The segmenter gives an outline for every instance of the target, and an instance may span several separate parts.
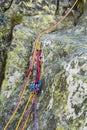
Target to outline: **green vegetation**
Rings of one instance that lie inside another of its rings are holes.
[[[20,14],[16,15],[13,15],[12,19],[11,17],[11,22],[13,27],[16,25],[21,23],[23,19],[23,16]]]

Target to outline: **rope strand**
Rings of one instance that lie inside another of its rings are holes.
[[[7,129],[9,125],[13,119],[20,105],[20,103],[24,94],[26,87],[26,85],[28,81],[27,79],[24,84],[23,88],[21,92],[20,97],[18,100],[17,105],[16,105],[12,115],[6,125],[4,129],[4,130],[8,130]]]
[[[32,97],[34,96],[31,94],[27,102],[23,112],[19,120],[15,130],[18,130],[20,124],[22,120],[26,110]]]
[[[34,130],[37,130],[37,126],[36,115],[36,106],[37,108],[36,103],[36,93],[35,91],[35,95],[34,106]]]
[[[29,117],[32,110],[33,104],[34,104],[35,96],[34,97],[32,103],[29,110],[28,111],[28,112],[25,118],[23,124],[22,122],[22,126],[21,130],[24,130],[26,127],[27,122]]]

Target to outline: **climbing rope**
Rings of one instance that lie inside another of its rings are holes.
[[[23,112],[19,120],[15,130],[18,130],[20,124],[22,120],[26,110],[31,100],[34,96],[34,95],[33,91],[30,95],[30,96],[27,102]]]
[[[33,54],[31,63],[29,68],[27,72],[27,74],[25,78],[25,82],[24,82],[22,90],[20,94],[20,96],[18,100],[17,105],[16,105],[12,115],[6,125],[4,129],[4,130],[8,130],[7,129],[9,125],[12,121],[20,105],[20,103],[25,92],[27,84],[28,84],[28,81],[31,75],[31,74],[34,64],[37,53],[38,44],[40,40],[40,36],[41,37],[45,34],[50,32],[58,25],[63,21],[64,21],[64,20],[69,14],[72,10],[78,1],[79,0],[76,0],[72,6],[65,15],[66,16],[64,16],[54,24],[52,26],[45,30],[40,34],[38,36],[35,41],[35,45],[34,52]],[[26,126],[22,127],[25,128],[25,127]]]
[[[12,115],[6,125],[4,129],[5,130],[7,130],[8,126],[13,119],[18,109],[23,96],[26,88],[26,85],[28,81],[29,80],[25,80],[24,86],[21,92],[20,97],[17,103],[17,105],[16,105]]]
[[[51,26],[47,29],[42,32],[40,36],[41,36],[52,31],[54,28],[62,22],[64,21],[64,20],[70,13],[78,1],[79,0],[75,0],[74,4],[72,6],[63,17]],[[38,38],[39,40],[39,35]]]
[[[24,130],[26,126],[28,119],[32,110],[34,104],[35,96],[32,101],[32,103],[29,110],[28,111],[23,123],[22,124],[21,130]]]
[[[28,111],[26,118],[25,118],[23,123],[22,124],[21,130],[24,130],[26,127],[26,125],[28,121],[28,119],[32,110],[33,104],[34,106],[34,130],[37,130],[36,117],[36,95],[33,100],[29,110]]]
[[[41,48],[42,50],[42,45],[40,45],[38,46],[37,55],[37,68],[36,77],[34,81],[34,84],[32,86],[30,92],[31,90],[31,93],[26,104],[23,112],[19,120],[15,130],[18,130],[19,127],[25,113],[30,101],[34,95],[34,91],[36,93],[38,93],[39,87],[40,89],[40,75],[41,63],[41,59],[40,61],[41,55],[41,50],[42,52]],[[36,86],[37,84],[38,82],[38,86]]]
[[[36,113],[36,107],[37,109],[36,102],[36,93],[35,91],[35,95],[34,106],[34,130],[37,130],[37,126]]]

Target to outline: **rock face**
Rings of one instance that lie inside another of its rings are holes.
[[[1,86],[3,78],[4,78],[4,71],[6,62],[7,54],[11,41],[12,35],[12,29],[10,21],[8,18],[9,17],[6,17],[2,12],[0,15],[0,86]]]
[[[62,23],[52,32],[41,37],[40,41],[43,45],[43,53],[42,57],[43,62],[41,70],[41,79],[42,89],[40,93],[37,98],[37,124],[38,130],[87,130],[87,9],[80,19],[78,25],[74,27],[73,22],[71,17],[68,18]],[[20,5],[21,1],[15,1],[15,3],[12,2],[10,9],[6,11],[6,13],[0,15],[0,50],[0,76],[3,77],[1,82],[0,101],[0,130],[3,130],[7,122],[12,114],[14,107],[16,104],[23,86],[23,83],[25,78],[25,74],[31,61],[31,56],[32,56],[35,39],[40,32],[48,27],[57,20],[57,16],[47,14],[45,15],[40,14],[35,16],[27,17],[29,16],[23,16],[23,20],[20,24],[13,27],[12,23],[10,18],[8,18],[11,8],[17,4]],[[9,126],[8,130],[14,130],[16,126],[20,116],[22,113],[30,93],[30,89],[35,75],[35,66],[28,84],[24,95],[17,113]],[[26,130],[33,130],[33,110],[32,113],[27,124]],[[43,4],[47,4],[46,1],[38,1],[36,4],[43,2]],[[7,4],[10,2],[12,1],[8,1]],[[23,1],[21,2],[28,3]],[[53,1],[51,1],[54,5]]]
[[[51,1],[49,0],[21,0],[23,1],[19,0],[10,0],[6,1],[8,0],[4,0],[0,2],[0,11],[4,11],[4,12],[8,10],[9,9],[11,9],[11,11],[15,11],[13,12],[18,11],[21,13],[22,13],[37,14],[42,12],[43,13],[53,13],[54,10],[55,12],[56,5],[56,1],[52,0]],[[15,10],[15,8],[17,9],[19,10]]]

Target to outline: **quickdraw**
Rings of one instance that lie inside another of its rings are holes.
[[[21,101],[26,89],[26,87],[28,83],[28,81],[31,75],[33,69],[34,63],[38,52],[38,57],[39,56],[41,52],[39,51],[39,53],[37,50],[40,50],[42,47],[38,44],[40,40],[40,37],[47,33],[51,32],[53,29],[63,21],[64,21],[64,20],[69,14],[72,10],[78,1],[79,0],[76,0],[72,6],[64,16],[54,24],[46,30],[44,31],[40,34],[38,36],[35,42],[34,54],[33,52],[33,54],[31,63],[26,75],[23,86],[22,90],[20,94],[20,96],[18,100],[17,105],[16,105],[12,115],[6,125],[4,129],[4,130],[8,130],[7,129],[9,125],[12,121],[20,105]],[[18,130],[20,124],[26,110],[31,99],[32,99],[32,104],[30,108],[26,119],[24,124],[22,128],[22,130],[24,130],[24,129],[26,126],[27,121],[29,117],[31,110],[34,104],[35,91],[36,89],[36,96],[37,96],[39,91],[41,87],[40,78],[40,66],[41,62],[36,61],[38,62],[38,67],[37,72],[38,70],[38,75],[35,80],[32,86],[30,92],[31,90],[31,93],[28,100],[23,112],[17,125],[16,130]]]
[[[33,100],[32,98],[34,98],[34,101],[32,104],[30,108],[34,106],[32,105],[36,106],[36,96],[37,96],[41,86],[40,77],[40,75],[41,71],[40,73],[41,69],[41,54],[42,50],[41,49],[43,48],[39,47],[41,48],[37,49],[37,54],[36,59],[37,67],[36,65],[37,69],[36,67],[37,72],[36,70],[36,76],[34,80],[34,82],[31,87],[30,90],[31,94],[30,92],[30,96],[27,102],[23,112],[20,118],[16,127],[16,130],[18,130],[19,127],[24,115],[31,100]],[[21,129],[23,130],[26,126],[27,120],[28,116],[29,117],[31,111],[29,108],[29,111],[27,115],[28,115],[26,118],[24,123]],[[34,124],[35,128],[34,126],[35,130],[36,130],[37,126],[36,128],[36,121],[35,123],[36,119],[36,110],[35,113],[35,119]],[[42,46],[41,44],[40,46]]]

